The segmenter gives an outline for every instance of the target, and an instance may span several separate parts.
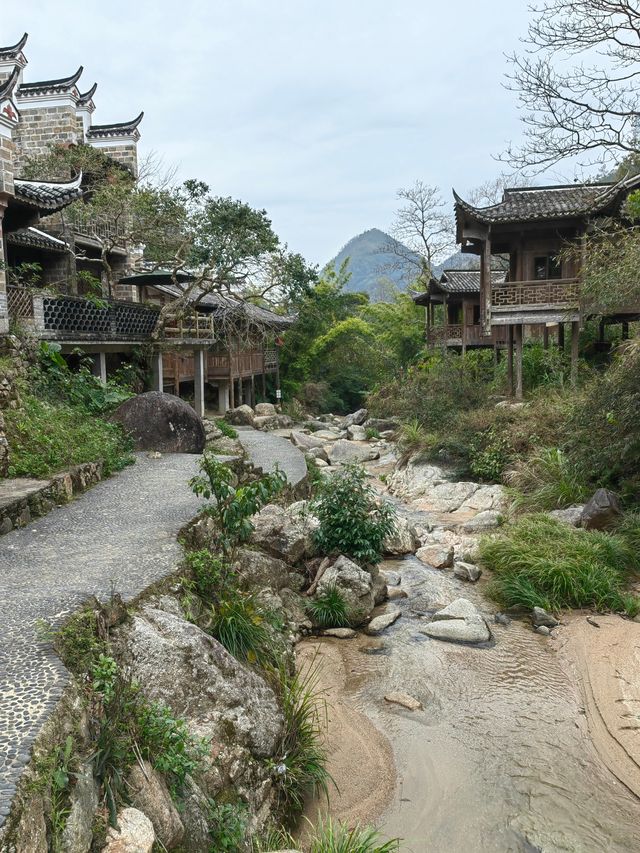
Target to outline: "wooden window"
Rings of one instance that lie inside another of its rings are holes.
[[[534,280],[562,279],[562,260],[555,255],[547,255],[534,257]]]

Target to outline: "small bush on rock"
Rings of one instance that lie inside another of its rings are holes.
[[[396,530],[396,513],[392,505],[378,500],[374,490],[366,481],[366,474],[363,468],[357,465],[345,465],[342,470],[332,475],[319,485],[317,495],[311,504],[311,512],[320,520],[320,526],[314,535],[316,544],[323,554],[340,553],[362,564],[376,564],[382,560],[384,539]]]
[[[237,545],[248,540],[254,529],[250,519],[283,489],[287,481],[283,472],[277,470],[245,485],[234,485],[236,476],[229,466],[218,461],[212,453],[205,452],[200,463],[200,469],[202,473],[192,478],[189,484],[194,493],[214,502],[206,504],[205,511],[216,519],[218,525],[220,546],[228,554]]]
[[[210,803],[209,820],[211,843],[211,853],[235,853],[243,849],[243,845],[246,840],[247,826],[247,808],[243,804],[223,803],[212,800]]]
[[[216,425],[225,437],[232,439],[236,439],[238,435],[237,431],[223,418],[220,418],[215,421]]]
[[[329,819],[321,821],[316,828],[309,849],[309,853],[396,853],[399,849],[399,840],[395,839],[385,842],[381,838],[380,834],[374,827],[362,827],[357,825],[351,829],[339,822]]]

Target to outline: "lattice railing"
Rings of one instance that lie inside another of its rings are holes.
[[[528,306],[541,306],[546,305],[561,306],[578,305],[579,295],[579,284],[577,279],[561,279],[521,282],[508,282],[493,286],[491,292],[492,308],[518,308]]]
[[[428,343],[432,345],[443,345],[445,342],[453,340],[462,342],[463,336],[463,324],[449,324],[444,326],[433,326],[428,329],[427,336]]]
[[[9,285],[7,289],[7,303],[9,316],[11,320],[16,320],[33,319],[34,315],[33,295],[31,291],[23,287]]]
[[[277,350],[273,349],[269,349],[264,351],[264,366],[266,370],[275,370],[278,364],[278,355]]]
[[[42,298],[43,310],[43,331],[51,333],[55,337],[65,338],[75,337],[94,340],[144,340],[151,337],[158,320],[158,311],[149,307],[132,303],[101,300],[94,301],[78,297],[63,296],[59,297],[45,296]]]

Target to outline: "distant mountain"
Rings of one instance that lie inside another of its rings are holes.
[[[479,256],[471,254],[459,252],[455,252],[447,258],[439,265],[435,266],[433,270],[435,278],[439,278],[443,271],[454,269],[458,270],[465,269],[480,269],[480,260]]]
[[[392,250],[394,246],[400,247],[404,256],[408,253],[418,262],[419,258],[388,234],[374,227],[351,239],[329,263],[338,269],[345,259],[349,258],[349,269],[351,277],[345,289],[349,292],[366,292],[372,301],[390,301],[395,290],[406,290],[411,278],[411,265],[404,269],[400,266],[401,256]]]

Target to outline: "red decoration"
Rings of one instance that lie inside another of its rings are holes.
[[[275,344],[277,347],[281,347],[284,345],[284,341],[282,337],[278,336],[275,340]]]
[[[7,115],[7,116],[11,121],[15,121],[18,117],[16,113],[12,108],[11,104],[7,104],[3,109],[2,112]]]

